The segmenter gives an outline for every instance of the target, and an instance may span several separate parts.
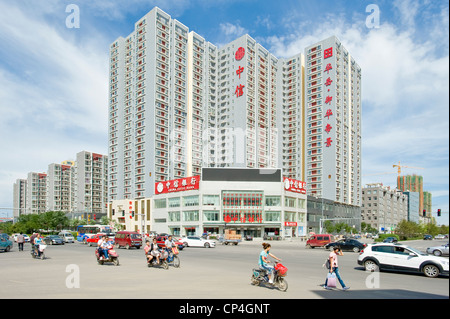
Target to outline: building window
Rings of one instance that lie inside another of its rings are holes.
[[[306,200],[304,199],[298,199],[298,208],[302,209],[306,209]]]
[[[169,222],[179,222],[181,219],[180,212],[178,211],[173,211],[168,213]]]
[[[183,207],[196,206],[200,205],[199,204],[199,197],[198,195],[194,195],[192,196],[187,196],[183,197]]]
[[[203,195],[203,205],[210,206],[219,206],[220,204],[220,196],[218,195]]]
[[[157,208],[166,208],[166,199],[157,199],[155,200],[154,201],[154,206],[155,210]]]
[[[281,206],[281,197],[279,196],[266,196],[265,199],[265,205],[268,206]]]
[[[296,213],[294,212],[285,212],[284,217],[285,215],[285,221],[288,222],[295,222],[296,220]]]
[[[286,207],[295,208],[296,206],[296,198],[286,197],[285,198],[285,205]]]
[[[168,199],[168,203],[169,207],[180,207],[180,197],[173,197],[175,198],[170,198]]]
[[[265,221],[268,222],[280,222],[281,220],[281,212],[279,211],[272,211],[268,212],[265,212]]]
[[[191,222],[192,221],[199,221],[199,211],[197,210],[193,211],[183,211],[183,221]],[[198,203],[197,204],[198,206]]]
[[[220,212],[218,211],[205,211],[207,210],[203,211],[203,221],[220,221],[219,215],[220,217]]]

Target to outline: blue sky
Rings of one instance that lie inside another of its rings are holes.
[[[336,0],[282,0],[278,1],[252,0],[113,0],[109,1],[87,0],[18,0],[14,1],[0,0],[0,145],[2,153],[0,160],[0,207],[12,207],[12,185],[17,178],[25,178],[29,171],[46,172],[48,164],[74,158],[77,152],[84,150],[107,154],[108,47],[111,42],[132,32],[136,21],[156,5],[213,44],[220,46],[247,33],[278,57],[288,57],[303,51],[304,47],[332,35],[336,35],[362,68],[362,100],[363,108],[362,131],[362,155],[363,183],[381,182],[385,185],[396,186],[396,171],[392,166],[400,161],[403,165],[425,168],[420,170],[405,168],[402,173],[421,174],[424,178],[425,189],[433,193],[433,210],[449,211],[449,8],[448,1],[414,0],[388,1]],[[80,28],[66,28],[66,6],[70,4],[77,4],[80,10]],[[380,11],[379,28],[370,28],[365,24],[370,12],[366,12],[366,6],[376,4]],[[448,212],[440,222],[448,224]],[[387,172],[391,174],[372,175]]]

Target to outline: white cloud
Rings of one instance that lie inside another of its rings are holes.
[[[221,32],[223,32],[225,36],[229,37],[229,36],[237,38],[249,32],[244,28],[242,27],[238,24],[233,24],[228,22],[226,23],[222,23],[220,24],[220,28]]]
[[[37,7],[34,15],[25,9],[20,9],[13,4],[2,2],[0,6],[0,41],[2,42],[0,68],[0,147],[4,156],[0,157],[0,174],[2,181],[0,196],[0,206],[10,206],[12,201],[12,185],[17,178],[25,178],[29,171],[47,171],[48,164],[75,157],[76,153],[83,150],[98,152],[107,152],[108,78],[108,44],[101,38],[94,38],[83,42],[77,41],[76,34],[71,36],[66,34],[64,9],[60,29],[50,26],[44,16],[51,9],[39,11]],[[69,30],[77,33],[81,30]]]

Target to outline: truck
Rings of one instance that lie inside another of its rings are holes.
[[[242,236],[238,234],[237,235],[235,230],[225,230],[225,234],[220,236],[219,238],[219,242],[226,245],[231,244],[238,245],[238,243],[242,241]]]

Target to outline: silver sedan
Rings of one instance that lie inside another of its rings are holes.
[[[447,242],[447,244],[439,246],[435,246],[427,248],[427,250],[426,250],[428,254],[432,254],[436,256],[449,256],[449,245]]]

